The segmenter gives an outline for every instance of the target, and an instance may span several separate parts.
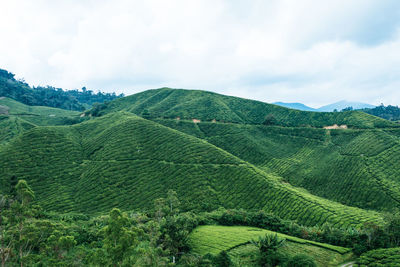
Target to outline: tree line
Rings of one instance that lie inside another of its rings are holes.
[[[0,97],[8,97],[18,101],[27,105],[36,106],[46,106],[70,110],[82,111],[90,107],[95,103],[101,103],[114,100],[114,99],[125,96],[122,94],[108,93],[98,92],[96,93],[91,90],[87,90],[85,86],[80,90],[64,90],[60,88],[56,88],[51,86],[45,86],[31,87],[22,79],[16,80],[14,74],[0,68]]]

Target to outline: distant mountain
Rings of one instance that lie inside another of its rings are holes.
[[[350,107],[352,107],[354,110],[359,109],[370,108],[374,108],[375,106],[370,104],[359,102],[351,102],[343,100],[344,101],[341,101],[324,106],[321,107],[317,109],[317,111],[326,112],[331,112],[335,110],[340,111],[345,108]]]
[[[316,109],[312,108],[301,103],[292,103],[278,102],[274,102],[273,104],[288,108],[293,109],[295,109],[303,111],[317,111]]]

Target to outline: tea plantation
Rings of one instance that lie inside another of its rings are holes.
[[[249,242],[252,240],[257,240],[257,238],[269,234],[277,234],[278,237],[286,240],[286,245],[281,249],[289,254],[306,253],[313,257],[319,264],[319,266],[336,266],[341,263],[349,261],[353,256],[350,249],[306,240],[299,238],[277,233],[263,229],[253,227],[235,226],[221,226],[213,225],[211,226],[200,226],[193,231],[190,236],[190,244],[194,252],[204,255],[208,253],[217,254],[223,251],[228,251],[232,256],[243,264],[253,266],[257,266],[254,257],[257,253],[256,247]],[[253,261],[251,258],[253,256]]]
[[[11,266],[44,262],[44,266],[113,266],[117,262],[117,266],[190,266],[259,266],[264,259],[257,245],[249,244],[250,240],[275,232],[288,241],[283,253],[293,260],[310,260],[321,266],[335,266],[351,260],[362,254],[358,261],[362,266],[373,266],[373,260],[383,264],[397,264],[397,248],[400,244],[400,188],[400,129],[398,124],[358,111],[324,113],[298,111],[256,101],[196,90],[181,90],[162,88],[144,92],[97,105],[83,113],[47,107],[27,106],[9,98],[0,97],[0,259],[12,262]],[[114,231],[120,233],[121,237],[113,235]],[[122,254],[114,253],[119,248]]]

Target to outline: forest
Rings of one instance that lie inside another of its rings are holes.
[[[114,93],[93,92],[92,90],[87,90],[85,86],[80,90],[64,90],[60,88],[56,88],[51,86],[44,86],[31,87],[22,79],[16,79],[14,74],[6,70],[0,69],[0,96],[4,97],[8,97],[30,106],[46,106],[71,110],[82,111],[90,107],[95,103],[101,103],[125,96],[123,94],[117,95]]]

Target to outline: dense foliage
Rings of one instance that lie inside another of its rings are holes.
[[[100,92],[96,93],[83,87],[81,91],[75,90],[68,90],[66,91],[60,88],[49,86],[44,87],[40,86],[31,88],[29,85],[22,80],[16,80],[14,77],[15,75],[5,70],[0,69],[0,97],[9,97],[30,106],[46,106],[60,108],[70,110],[75,110],[82,111],[96,102],[101,103],[106,101],[110,101],[124,95],[117,95],[114,93],[104,93]]]
[[[383,266],[392,267],[400,266],[400,247],[397,248],[381,249],[379,249],[370,251],[363,254],[361,256],[357,261],[357,266],[364,267],[370,266],[371,267],[376,266],[385,267]]]
[[[361,110],[369,114],[383,118],[388,120],[395,121],[400,121],[400,108],[397,106],[388,105],[388,106],[381,105],[371,109],[365,109]]]

